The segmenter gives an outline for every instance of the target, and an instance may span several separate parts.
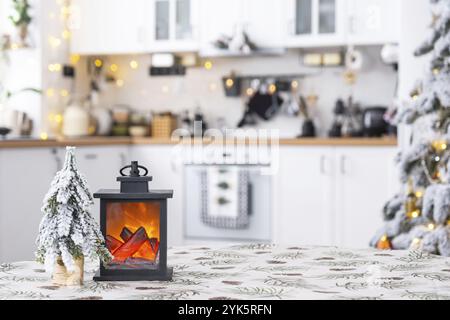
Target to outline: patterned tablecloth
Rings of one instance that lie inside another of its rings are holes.
[[[93,263],[86,265],[85,284],[81,287],[60,287],[52,285],[42,266],[34,262],[4,263],[0,265],[0,299],[450,299],[450,259],[421,253],[417,251],[398,251],[348,250],[331,247],[281,247],[263,244],[246,244],[219,248],[194,246],[189,247],[173,248],[169,250],[169,264],[174,266],[174,276],[171,282],[95,282],[91,280],[97,266]]]

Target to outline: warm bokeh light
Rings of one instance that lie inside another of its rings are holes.
[[[204,62],[204,68],[207,70],[211,70],[213,66],[212,61],[208,60]]]
[[[137,69],[139,65],[137,61],[136,60],[132,60],[131,62],[130,60],[130,67],[133,69]]]
[[[277,88],[275,84],[271,84],[268,89],[269,93],[270,93],[272,94],[276,92]]]
[[[53,48],[55,48],[61,45],[61,40],[58,38],[53,36],[49,36],[48,41],[49,45]]]
[[[52,88],[48,88],[46,91],[47,98],[48,97],[53,97],[55,93],[55,90]]]
[[[113,72],[117,72],[118,70],[118,65],[116,64],[111,64],[110,67],[110,71]]]
[[[62,65],[58,63],[54,63],[56,64],[49,64],[48,66],[48,70],[51,72],[57,72],[61,71],[62,67]]]
[[[103,65],[103,61],[101,59],[97,59],[94,61],[94,65],[98,68],[99,68]]]
[[[68,39],[69,39],[71,34],[69,30],[65,29],[64,31],[63,29],[62,35],[61,33],[62,38],[67,40]]]
[[[43,140],[47,140],[48,138],[48,134],[46,132],[42,132],[40,135],[40,139]]]
[[[81,57],[79,56],[81,55],[76,54],[72,54],[70,57],[70,62],[74,65],[78,63]]]

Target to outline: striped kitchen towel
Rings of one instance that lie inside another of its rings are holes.
[[[249,225],[249,216],[250,212],[249,203],[250,196],[249,191],[249,174],[248,170],[242,169],[237,166],[211,166],[201,171],[201,218],[204,223],[212,227],[224,229],[246,229]]]

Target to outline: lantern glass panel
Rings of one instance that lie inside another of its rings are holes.
[[[106,241],[108,249],[114,257],[113,261],[104,267],[107,269],[114,270],[134,270],[138,269],[155,270],[159,268],[160,221],[160,203],[157,201],[141,201],[137,202],[119,201],[111,201],[106,203]]]

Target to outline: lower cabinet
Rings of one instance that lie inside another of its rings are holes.
[[[367,247],[370,240],[378,228],[382,226],[382,209],[386,201],[398,191],[399,185],[397,172],[394,163],[396,148],[358,147],[339,147],[335,153],[336,174],[335,183],[336,196],[335,209],[336,219],[335,223],[336,235],[335,244],[343,247],[356,248]]]
[[[120,188],[120,184],[115,180],[120,175],[119,170],[129,163],[129,146],[87,146],[85,147],[77,147],[76,152],[77,165],[79,170],[86,178],[89,189],[92,194],[96,192],[100,189],[116,189]],[[100,209],[100,203],[99,199],[94,199],[94,205],[91,212],[97,221],[99,221]],[[64,161],[65,149],[61,147],[60,152],[62,161]]]
[[[273,215],[273,219],[275,226],[275,242],[290,245],[306,244],[317,245],[331,245],[334,240],[333,217],[332,212],[334,201],[332,158],[332,148],[314,147],[281,147],[278,168],[278,172],[275,177],[275,204]]]
[[[366,248],[371,237],[382,223],[381,211],[385,201],[396,191],[397,179],[394,158],[397,151],[396,147],[308,147],[280,147],[280,159],[279,170],[275,180],[278,187],[275,195],[274,222],[275,226],[274,242],[284,244],[311,245],[334,245],[352,248]]]
[[[35,243],[38,232],[39,223],[42,217],[40,210],[43,204],[43,199],[49,188],[52,179],[58,168],[57,155],[57,149],[39,148],[31,149],[0,149],[0,262],[5,262],[34,259]]]

